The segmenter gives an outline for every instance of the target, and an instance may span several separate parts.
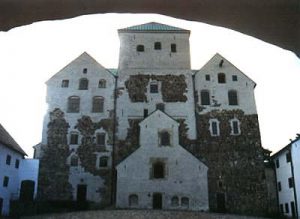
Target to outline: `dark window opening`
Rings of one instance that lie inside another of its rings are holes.
[[[145,119],[148,115],[148,109],[144,109],[144,117]]]
[[[281,182],[278,182],[277,185],[278,187],[278,191],[281,191],[282,190],[281,186]]]
[[[108,157],[106,156],[104,156],[100,158],[99,168],[100,167],[107,167],[108,165]]]
[[[23,202],[32,202],[34,198],[34,194],[35,182],[31,180],[23,180],[21,183],[20,196],[20,200]]]
[[[295,204],[292,200],[292,202],[290,202],[292,214],[292,218],[295,218],[296,214]]]
[[[189,198],[185,197],[182,197],[181,200],[181,205],[184,207],[189,207]]]
[[[88,90],[88,80],[86,78],[82,78],[81,80],[80,78],[79,85],[79,90]]]
[[[140,52],[144,52],[144,45],[137,45],[136,50],[136,51]]]
[[[201,105],[210,105],[210,96],[209,91],[203,90],[202,90],[200,94],[201,100]]]
[[[280,211],[283,215],[284,211],[283,204],[280,204]]]
[[[6,160],[6,164],[9,165],[11,164],[11,156],[9,155],[7,155]]]
[[[84,202],[86,201],[87,189],[87,185],[77,185],[77,201],[80,202]]]
[[[177,49],[176,44],[171,44],[171,51],[172,53],[176,53],[177,51]]]
[[[83,71],[84,74],[88,73],[87,72],[87,68],[84,68]]]
[[[78,144],[78,134],[76,133],[71,133],[70,140],[70,144]]]
[[[153,196],[152,205],[153,209],[162,209],[162,194],[160,193],[154,193]]]
[[[228,92],[228,95],[229,105],[238,105],[238,101],[237,92],[238,91],[232,90]]]
[[[237,75],[232,75],[232,81],[238,81]]]
[[[160,111],[164,112],[165,108],[165,105],[163,103],[159,103],[157,104],[156,105],[156,109],[160,110]]]
[[[102,79],[100,81],[99,79],[98,88],[106,88],[106,80]]]
[[[294,186],[294,184],[293,177],[292,177],[288,178],[288,180],[289,188],[293,188]]]
[[[150,84],[150,93],[158,93],[158,85],[159,84],[154,83]]]
[[[276,168],[279,168],[280,167],[279,160],[280,159],[276,159]]]
[[[171,206],[175,207],[179,205],[179,198],[177,196],[173,196],[175,197],[172,197],[171,202]]]
[[[18,169],[20,164],[20,160],[18,159],[16,159],[15,164],[15,168]]]
[[[211,123],[212,129],[212,135],[216,135],[214,136],[218,135],[218,122],[214,121]]]
[[[218,83],[226,83],[226,77],[224,73],[219,73],[218,76]]]
[[[210,75],[205,75],[205,79],[206,81],[210,81]]]
[[[130,207],[134,207],[138,206],[138,196],[135,194],[133,194],[129,196],[129,205]]]
[[[160,178],[164,178],[164,173],[165,175],[164,171],[165,171],[164,163],[160,162],[157,162],[153,164],[153,178],[159,179]]]
[[[291,162],[291,153],[289,151],[286,155],[286,162]]]
[[[233,133],[234,134],[239,134],[239,122],[237,121],[232,121],[232,127],[233,131],[232,129]]]
[[[9,177],[8,176],[4,176],[3,181],[3,187],[8,187],[9,181]]]
[[[220,181],[218,183],[219,188],[223,188],[223,183],[224,182]]]
[[[289,213],[289,207],[288,203],[285,203],[285,209],[286,213]]]
[[[168,132],[164,131],[165,132],[161,132],[160,135],[161,144],[162,146],[166,146],[170,145],[170,134]]]
[[[78,156],[74,155],[71,156],[70,165],[73,166],[78,166]]]
[[[93,97],[92,112],[103,112],[104,110],[104,98],[102,97]]]
[[[155,42],[154,47],[155,50],[161,50],[161,42]]]
[[[63,88],[67,88],[69,85],[69,80],[62,80],[61,88],[62,87]]]
[[[98,135],[97,133],[96,140],[97,145],[102,146],[106,145],[105,144],[105,133],[99,133]]]
[[[68,112],[71,113],[75,113],[79,112],[80,104],[80,98],[76,96],[71,96],[73,97],[69,97],[68,100]]]

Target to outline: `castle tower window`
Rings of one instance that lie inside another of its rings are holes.
[[[20,164],[20,160],[18,159],[16,159],[15,164],[15,168],[18,169]]]
[[[156,162],[155,164],[154,162],[152,169],[153,167],[153,178],[157,179],[162,178],[166,177],[165,176],[165,167],[164,163],[160,162]]]
[[[77,166],[78,166],[78,156],[76,155],[72,155],[70,161],[70,165],[74,167]]]
[[[189,198],[185,197],[182,197],[181,200],[181,204],[183,207],[187,207],[188,209],[189,205]]]
[[[219,125],[219,121],[216,119],[211,119],[210,122],[210,130],[211,136],[219,136],[220,134]]]
[[[74,132],[72,134],[71,132],[70,139],[70,144],[78,144],[78,134]]]
[[[238,81],[237,75],[232,75],[232,81]]]
[[[218,76],[218,83],[226,83],[226,77],[224,73],[219,73]]]
[[[70,113],[75,113],[79,112],[80,104],[80,98],[77,96],[72,96],[68,98],[68,110],[66,110]]]
[[[177,52],[177,48],[176,44],[171,44],[171,51],[172,53],[176,53]]]
[[[87,68],[84,68],[83,71],[84,74],[87,74]]]
[[[161,50],[161,42],[155,42],[154,45],[154,49],[157,50]]]
[[[106,156],[102,156],[100,159],[99,166],[102,167],[107,167],[108,165],[108,157]]]
[[[286,163],[291,162],[291,153],[289,151],[286,155],[286,162],[288,162]]]
[[[179,205],[179,198],[177,196],[173,196],[171,200],[171,206],[176,207]]]
[[[170,134],[166,131],[164,131],[160,133],[160,145],[163,146],[169,146],[170,144]]]
[[[233,90],[230,90],[228,93],[228,97],[229,105],[238,105],[238,100],[237,91]]]
[[[205,79],[206,81],[210,81],[210,75],[206,74],[208,75],[205,75]]]
[[[106,88],[106,80],[102,79],[100,81],[99,79],[98,88]]]
[[[7,155],[6,158],[6,164],[9,165],[11,164],[11,155]]]
[[[150,93],[158,93],[158,83],[156,82],[152,82],[150,85]]]
[[[156,104],[156,109],[157,109],[163,112],[165,111],[165,105],[163,103],[160,103]]]
[[[105,133],[98,133],[96,137],[96,141],[97,145],[102,146],[106,145],[105,144]]]
[[[61,87],[63,88],[67,88],[69,85],[69,80],[62,80]]]
[[[131,194],[129,197],[129,206],[132,207],[137,207],[138,205],[138,196],[135,194]]]
[[[93,96],[92,112],[103,112],[104,110],[104,98],[100,96],[95,96],[94,98]]]
[[[4,176],[3,181],[3,187],[8,187],[9,181],[9,177],[8,176]]]
[[[240,123],[238,119],[233,119],[231,120],[230,121],[231,131],[231,135],[239,135],[241,132],[240,127]]]
[[[210,105],[210,96],[209,91],[205,90],[202,90],[200,94],[201,100],[201,105]]]
[[[136,50],[138,52],[144,52],[144,45],[137,45]]]
[[[88,80],[85,78],[83,78],[79,80],[79,90],[87,90],[88,88]]]

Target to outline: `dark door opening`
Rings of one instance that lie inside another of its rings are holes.
[[[217,193],[217,211],[222,213],[226,212],[225,201],[225,194],[223,193]]]
[[[295,206],[294,202],[289,203],[291,204],[292,217],[295,218],[296,217],[296,213]]]
[[[87,185],[77,185],[77,201],[80,202],[85,202],[86,200],[87,189]]]
[[[2,214],[3,202],[3,198],[0,198],[0,218]]]
[[[162,209],[162,194],[160,193],[154,193],[153,196],[153,209]]]
[[[25,202],[32,202],[34,197],[34,192],[35,182],[31,180],[25,180],[21,182],[20,199],[20,201]]]

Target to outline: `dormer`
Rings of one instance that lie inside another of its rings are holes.
[[[123,29],[118,30],[120,41],[119,69],[125,69],[138,68],[142,69],[146,68],[165,69],[190,69],[190,54],[189,41],[190,31],[180,28],[152,22],[140,25],[128,27]]]

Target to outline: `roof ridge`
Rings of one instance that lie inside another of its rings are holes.
[[[190,31],[188,30],[173,26],[156,22],[150,22],[148,23],[147,23],[131,26],[121,29],[117,30],[120,32],[129,32],[134,31],[132,32],[139,31],[156,31],[156,32],[158,31],[183,32],[189,33]]]

